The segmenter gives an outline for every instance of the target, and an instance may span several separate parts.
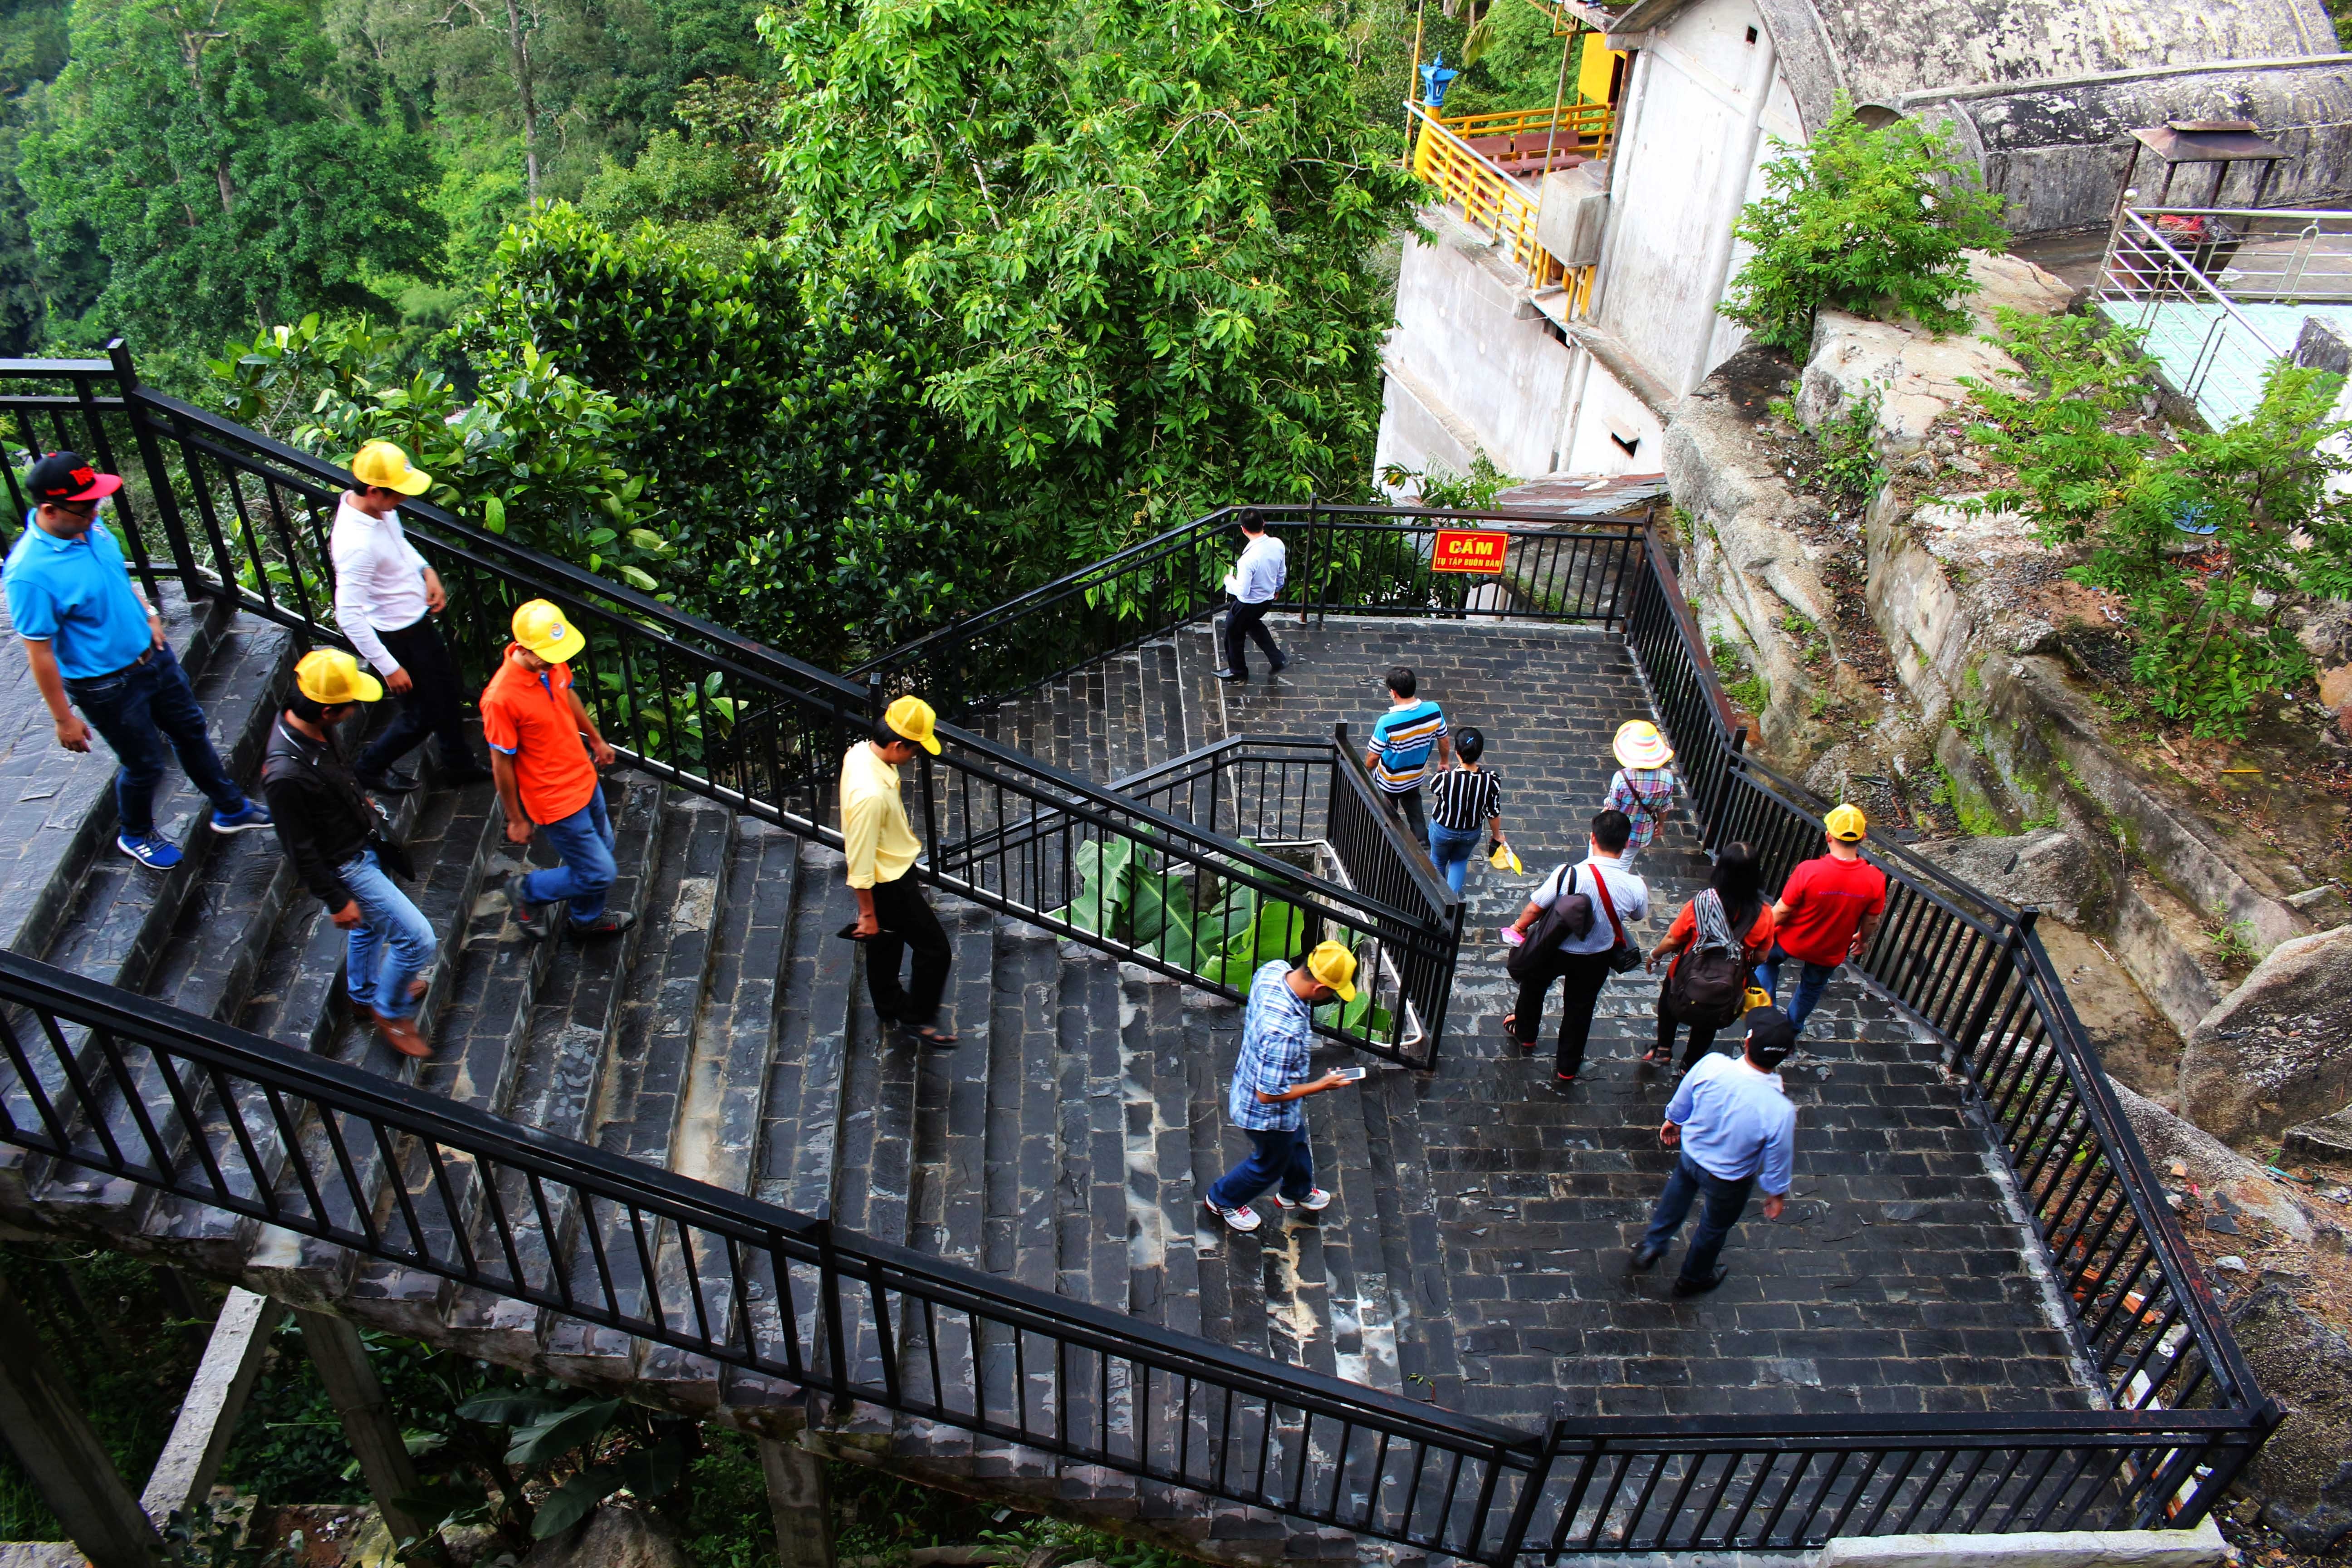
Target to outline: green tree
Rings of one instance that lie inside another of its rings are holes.
[[[969,499],[991,489],[948,420],[926,406],[922,388],[942,356],[901,302],[868,285],[801,271],[787,248],[761,241],[740,247],[724,267],[649,225],[614,237],[564,205],[512,230],[466,335],[478,359],[510,356],[534,347],[560,359],[631,415],[614,459],[646,484],[678,562],[668,576],[688,605],[740,631],[825,663],[844,658],[843,638],[878,650],[999,595],[1008,545]]]
[[[1370,125],[1348,39],[1318,4],[1275,0],[1246,7],[1213,0],[813,0],[765,23],[781,51],[788,93],[775,163],[802,233],[846,276],[870,278],[935,322],[948,362],[927,378],[927,397],[1018,478],[1010,504],[1027,520],[1074,530],[1071,551],[1082,554],[1213,501],[1359,493],[1366,488],[1381,404],[1378,345],[1391,319],[1391,297],[1370,268],[1377,247],[1406,222],[1416,191],[1394,133]]]
[[[41,335],[53,289],[67,295],[70,309],[79,309],[94,293],[85,268],[62,276],[40,263],[31,235],[32,202],[16,176],[24,132],[41,123],[46,112],[46,86],[64,66],[67,47],[67,7],[62,0],[27,0],[0,9],[0,354],[21,356],[31,353]]]
[[[25,137],[21,177],[37,205],[29,226],[44,262],[68,267],[77,246],[90,245],[106,264],[101,292],[69,331],[85,341],[120,330],[146,348],[208,345],[310,308],[383,310],[377,284],[387,274],[428,272],[436,262],[444,226],[425,204],[436,178],[429,144],[404,122],[373,73],[339,61],[309,0],[82,0],[73,10],[70,60],[49,95],[51,127]]]
[[[591,220],[617,235],[648,220],[716,266],[731,268],[749,238],[780,237],[789,216],[766,164],[773,148],[779,90],[772,82],[725,76],[688,82],[680,89],[672,111],[688,130],[656,132],[632,164],[607,158],[600,173],[589,180],[579,205]]]
[[[2018,510],[2051,545],[2088,544],[2088,557],[2073,574],[2125,598],[2134,636],[2133,677],[2158,711],[2206,735],[2239,736],[2263,697],[2307,677],[2308,660],[2280,618],[2292,595],[2352,595],[2352,499],[2338,491],[2352,470],[2352,426],[2333,413],[2342,377],[2282,362],[2272,368],[2258,408],[2221,431],[2189,431],[2175,451],[2158,452],[2153,438],[2112,429],[2115,416],[2136,401],[2146,369],[2131,344],[2077,319],[2042,323],[2004,311],[2002,339],[2036,384],[2027,394],[1977,385],[1974,398],[1989,417],[1975,434],[2017,470],[2017,482],[1969,503],[1972,510]]]
[[[1949,125],[1932,132],[1902,120],[1874,129],[1858,119],[1851,100],[1840,93],[1830,120],[1802,149],[1774,139],[1783,154],[1765,165],[1767,193],[1744,209],[1734,234],[1752,248],[1719,310],[1762,342],[1802,357],[1810,345],[1815,317],[1823,307],[1891,321],[1907,316],[1938,333],[1961,328],[1969,320],[1955,301],[1975,289],[1960,251],[1967,247],[2005,250],[2008,237],[2000,224],[2000,198],[1982,189],[1974,167],[1958,153]]]

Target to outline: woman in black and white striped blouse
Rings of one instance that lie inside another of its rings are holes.
[[[1462,765],[1438,773],[1430,789],[1429,853],[1454,893],[1462,893],[1469,858],[1477,847],[1481,823],[1490,829],[1494,845],[1505,843],[1499,820],[1500,781],[1480,763],[1484,747],[1483,734],[1475,728],[1464,728],[1454,738],[1455,753]]]

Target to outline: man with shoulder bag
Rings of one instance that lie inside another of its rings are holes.
[[[1554,979],[1565,981],[1555,1082],[1565,1087],[1580,1074],[1594,1006],[1609,975],[1639,968],[1643,953],[1626,932],[1627,924],[1647,916],[1647,889],[1642,879],[1622,868],[1617,858],[1633,834],[1631,823],[1622,811],[1604,810],[1592,818],[1589,857],[1582,862],[1560,867],[1538,887],[1517,921],[1499,933],[1506,945],[1514,949],[1506,966],[1519,986],[1515,1011],[1502,1021],[1505,1033],[1521,1050],[1533,1051],[1545,996]]]
[[[405,850],[382,832],[383,819],[362,789],[334,735],[336,727],[383,695],[383,686],[341,649],[319,649],[297,663],[294,692],[272,731],[261,777],[275,831],[307,888],[324,903],[334,924],[348,932],[345,984],[352,1002],[394,1049],[410,1058],[427,1058],[432,1050],[415,1023],[437,944],[433,928],[392,876],[415,877]]]

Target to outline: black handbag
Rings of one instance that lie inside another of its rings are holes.
[[[392,820],[382,805],[372,798],[362,795],[370,815],[369,842],[383,869],[404,881],[414,883],[417,879],[416,868],[407,847],[393,835]]]

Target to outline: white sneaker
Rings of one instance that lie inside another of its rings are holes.
[[[1297,1208],[1317,1213],[1328,1206],[1334,1194],[1324,1189],[1316,1186],[1301,1200],[1295,1203],[1276,1193],[1274,1197],[1278,1205],[1286,1210]]]
[[[1224,1208],[1204,1199],[1204,1206],[1235,1232],[1247,1234],[1260,1227],[1263,1219],[1252,1208],[1245,1206],[1235,1209]]]

